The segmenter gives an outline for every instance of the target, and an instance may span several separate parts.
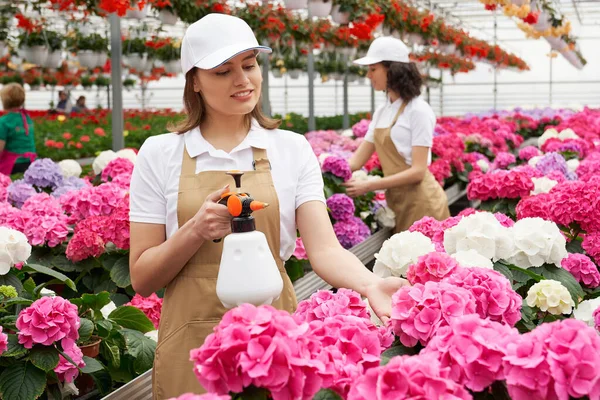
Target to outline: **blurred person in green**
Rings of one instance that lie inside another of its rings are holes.
[[[33,122],[27,113],[24,108],[25,98],[25,90],[19,83],[12,83],[4,86],[0,92],[0,96],[4,110],[8,113],[0,118],[0,173],[7,175],[23,172],[27,169],[36,156]]]

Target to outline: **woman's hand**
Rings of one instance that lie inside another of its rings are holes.
[[[368,287],[365,294],[368,300],[370,306],[382,322],[385,323],[390,319],[392,307],[392,302],[391,298],[394,293],[402,287],[409,285],[408,281],[404,279],[395,277],[389,277],[387,278],[383,278]]]
[[[194,230],[202,240],[206,241],[220,239],[231,233],[231,223],[232,217],[226,206],[218,203],[222,194],[226,193],[230,189],[228,184],[224,188],[212,193],[208,195],[200,209],[193,218],[194,224]]]
[[[368,181],[360,181],[353,179],[341,185],[346,188],[347,195],[353,198],[361,196],[371,191],[370,182]]]

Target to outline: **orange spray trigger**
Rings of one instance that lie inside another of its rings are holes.
[[[243,208],[243,205],[241,201],[237,196],[233,195],[228,199],[227,204],[228,210],[230,214],[234,217],[238,217],[242,212]]]
[[[269,206],[269,203],[265,203],[258,201],[252,201],[250,204],[250,209],[253,211],[255,211],[263,209]]]

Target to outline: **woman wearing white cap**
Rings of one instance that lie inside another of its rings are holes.
[[[255,215],[257,228],[265,234],[284,280],[284,289],[275,307],[292,312],[296,306],[296,297],[283,265],[295,249],[296,227],[300,230],[313,270],[333,286],[351,288],[366,296],[378,315],[385,318],[391,312],[391,295],[407,281],[397,278],[378,278],[366,269],[356,257],[341,247],[333,231],[325,205],[322,177],[318,161],[304,137],[278,128],[279,122],[265,117],[260,110],[260,99],[262,76],[256,60],[257,53],[272,50],[259,45],[251,29],[242,19],[222,14],[210,14],[188,27],[181,46],[181,61],[186,80],[184,95],[186,118],[172,133],[148,138],[140,149],[130,187],[130,209],[131,233],[130,266],[132,286],[144,297],[166,286],[155,359],[153,381],[155,399],[166,399],[187,392],[199,393],[203,390],[195,378],[189,352],[200,346],[226,311],[216,296],[216,282],[223,244],[212,242],[230,233],[231,217],[226,207],[217,203],[231,179],[224,171],[236,169],[245,171],[242,181],[254,198],[271,204]]]
[[[382,90],[387,92],[387,101],[375,111],[364,141],[350,160],[350,165],[353,171],[361,169],[374,152],[378,154],[385,178],[375,181],[351,181],[346,184],[347,193],[352,197],[359,196],[371,191],[386,190],[387,205],[396,213],[395,233],[406,230],[415,222],[426,215],[441,220],[450,216],[445,192],[428,170],[428,166],[431,162],[431,150],[436,117],[430,106],[420,98],[422,78],[414,63],[409,61],[409,50],[401,40],[390,37],[379,37],[372,42],[366,56],[353,62],[360,65],[369,65],[368,76],[375,90]]]

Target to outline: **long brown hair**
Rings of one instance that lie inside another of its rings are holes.
[[[383,61],[382,64],[388,70],[387,75],[387,88],[395,92],[407,103],[421,94],[421,88],[423,81],[420,73],[414,62],[407,63]]]
[[[177,123],[169,123],[166,128],[173,133],[182,134],[198,127],[205,121],[206,115],[206,105],[201,93],[195,92],[193,81],[197,68],[193,67],[186,75],[186,80],[183,97],[186,117],[184,120]],[[246,115],[246,124],[249,129],[252,119],[256,119],[259,125],[267,130],[276,129],[280,126],[281,121],[267,117],[262,111],[261,103],[262,97],[262,93],[258,102],[252,112]]]

